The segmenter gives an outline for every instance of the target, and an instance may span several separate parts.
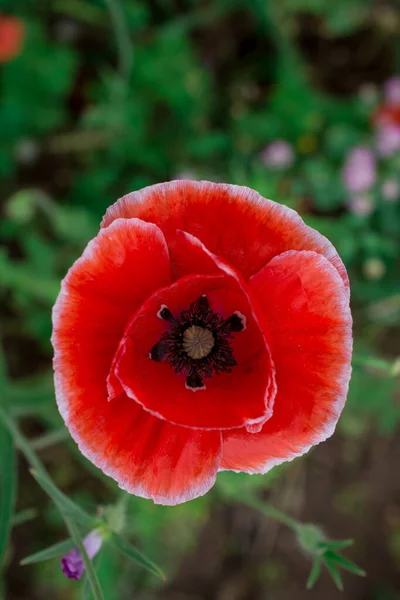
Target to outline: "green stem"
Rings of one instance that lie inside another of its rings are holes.
[[[17,446],[25,456],[32,467],[35,469],[45,477],[48,478],[48,473],[32,448],[19,429],[19,428],[13,418],[8,415],[4,409],[0,407],[0,417],[7,428],[10,432]]]
[[[295,519],[277,509],[269,503],[266,503],[259,499],[253,496],[249,496],[245,497],[239,496],[238,500],[243,503],[262,512],[267,516],[285,525],[294,531],[297,531],[301,525],[301,523]]]
[[[74,543],[81,553],[84,563],[87,575],[87,577],[92,589],[94,600],[104,600],[104,598],[99,581],[91,561],[88,556],[85,548],[83,544],[79,530],[75,522],[63,512],[64,519],[72,539]]]
[[[122,77],[128,84],[132,69],[133,49],[130,39],[129,32],[121,5],[119,0],[105,0],[110,13],[115,33],[115,36],[118,50],[119,64],[119,70]]]

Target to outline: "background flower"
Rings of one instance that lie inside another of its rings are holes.
[[[24,23],[20,19],[9,16],[0,16],[0,63],[5,63],[10,61],[15,58],[21,53],[24,39],[25,27]]]
[[[400,196],[400,188],[399,184],[396,180],[392,179],[388,179],[383,182],[382,187],[382,195],[385,200],[389,202],[394,202],[398,200]]]
[[[264,164],[272,168],[284,169],[288,168],[293,164],[295,157],[293,148],[286,140],[275,140],[264,149],[261,154],[261,158]]]
[[[345,186],[350,192],[360,193],[368,191],[374,183],[376,178],[376,163],[375,158],[371,150],[364,146],[360,146],[352,149],[348,154],[342,170],[342,178]]]
[[[367,216],[373,213],[375,209],[375,204],[374,199],[366,194],[362,195],[352,195],[348,200],[348,204],[350,212],[359,216]]]
[[[400,76],[394,76],[386,81],[384,88],[384,95],[385,99],[388,104],[400,107]]]
[[[377,150],[379,155],[383,157],[389,157],[400,150],[400,125],[389,123],[380,125],[378,128],[376,134],[376,144]]]

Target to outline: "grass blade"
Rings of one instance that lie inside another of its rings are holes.
[[[44,474],[32,469],[31,472],[33,476],[39,484],[64,514],[72,518],[76,521],[89,527],[93,527],[95,523],[95,519],[66,496],[56,487],[49,477],[45,476]]]
[[[145,556],[134,546],[127,541],[127,540],[115,533],[112,533],[110,540],[111,544],[123,554],[136,562],[156,576],[161,578],[164,582],[167,579],[161,569]]]
[[[19,564],[23,566],[51,559],[64,554],[70,550],[74,547],[74,542],[70,539],[54,545],[30,555],[23,559]]]
[[[17,479],[16,474],[16,454],[12,438],[8,430],[0,423],[0,456],[1,468],[0,472],[1,484],[0,509],[0,568],[3,564],[5,555],[12,527],[12,521],[15,508]]]
[[[66,496],[55,486],[43,465],[29,442],[21,432],[14,418],[7,414],[5,410],[0,407],[0,418],[12,436],[16,445],[22,452],[32,467],[31,472],[39,484],[60,508],[62,507],[64,512],[69,515],[73,516],[75,520],[88,526],[91,527],[96,523],[95,519]]]
[[[20,430],[14,418],[10,415],[2,408],[0,406],[0,418],[5,426],[11,434],[14,440],[15,445],[18,447],[25,456],[31,466],[48,478],[48,476],[44,467],[39,459],[31,447],[28,440],[24,436]]]
[[[31,446],[35,451],[44,449],[57,444],[66,440],[70,437],[68,430],[64,427],[49,432],[41,436],[36,438],[31,441]]]
[[[17,526],[34,519],[38,516],[38,512],[35,508],[31,508],[19,512],[14,515],[12,523],[13,523],[13,527]]]

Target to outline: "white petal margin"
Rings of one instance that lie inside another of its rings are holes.
[[[137,217],[158,224],[165,233],[181,229],[199,238],[209,250],[227,260],[246,278],[257,272],[273,257],[289,250],[310,250],[323,255],[338,270],[349,296],[349,282],[345,267],[335,248],[327,238],[306,224],[296,211],[264,197],[249,187],[203,181],[178,180],[147,187],[124,196],[108,208],[101,225],[105,228],[118,217],[129,218]]]
[[[348,297],[342,281],[335,268],[323,257],[313,252],[303,252],[289,251],[275,258],[250,280],[250,287],[264,309],[271,333],[272,354],[275,362],[278,392],[275,399],[274,414],[259,433],[250,434],[242,430],[223,433],[224,446],[221,470],[244,471],[250,473],[266,473],[274,466],[293,459],[304,454],[313,446],[329,438],[333,433],[346,400],[351,373],[352,335],[352,321]]]
[[[75,262],[62,283],[61,291],[53,310],[53,336],[56,398],[60,412],[72,436],[82,453],[107,475],[115,479],[122,489],[160,504],[173,505],[198,497],[207,492],[214,484],[221,457],[221,435],[219,431],[211,432],[193,431],[162,422],[145,411],[135,402],[123,395],[109,402],[106,381],[113,357],[126,323],[132,313],[154,290],[169,284],[169,257],[163,234],[156,226],[136,219],[118,219],[89,243],[81,258]]]

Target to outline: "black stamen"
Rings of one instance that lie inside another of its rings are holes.
[[[193,372],[187,377],[186,382],[186,386],[190,388],[200,388],[204,387],[204,383],[202,378],[198,373],[194,372]]]
[[[238,364],[233,356],[234,355],[230,355],[225,357],[224,363],[226,367],[232,367]]]
[[[165,306],[163,306],[157,314],[161,319],[169,321],[173,320],[174,318],[170,310]]]
[[[224,328],[228,329],[232,332],[238,332],[243,331],[244,327],[244,323],[242,318],[236,313],[234,313],[224,322],[223,327]]]
[[[167,355],[168,349],[167,344],[161,341],[156,344],[153,347],[150,352],[150,358],[153,360],[158,361],[162,361],[165,357]]]
[[[150,359],[157,361],[167,360],[176,373],[181,373],[186,376],[186,387],[193,389],[204,389],[204,380],[222,372],[230,373],[237,363],[234,357],[231,342],[234,333],[245,330],[245,318],[239,313],[234,313],[227,320],[212,310],[206,296],[202,295],[198,299],[191,303],[189,309],[183,311],[175,317],[164,304],[156,315],[169,322],[169,329],[163,333],[158,343],[154,345],[150,352]]]
[[[197,299],[195,303],[193,303],[193,309],[197,312],[201,314],[207,314],[210,309],[209,303],[207,298],[204,294]]]

